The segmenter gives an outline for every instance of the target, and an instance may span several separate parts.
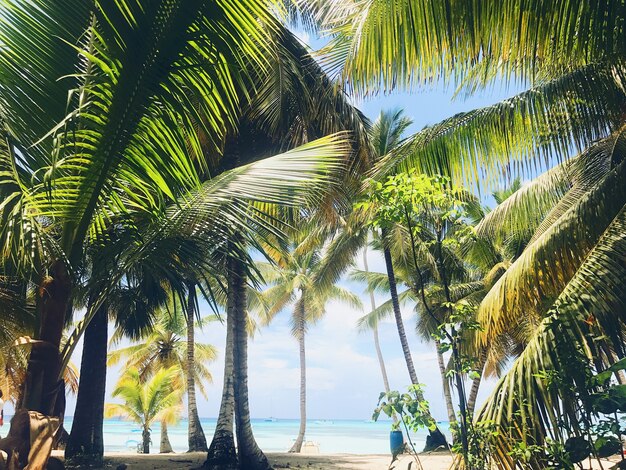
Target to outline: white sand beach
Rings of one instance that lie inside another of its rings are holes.
[[[268,457],[272,465],[276,469],[339,470],[385,470],[389,468],[390,456],[386,455],[325,454],[321,455],[312,455],[281,453],[268,453]],[[159,470],[190,469],[199,467],[205,461],[206,453],[160,454],[107,453],[105,459],[105,469],[116,469],[122,464],[126,465],[126,470]],[[425,470],[448,470],[452,461],[452,456],[445,453],[422,455],[420,459]],[[405,455],[395,466],[396,470],[406,469],[413,459]],[[61,452],[53,452],[56,457],[63,457]],[[415,464],[411,467],[415,470]]]

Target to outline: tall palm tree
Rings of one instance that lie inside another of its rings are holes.
[[[241,65],[250,61],[257,63],[257,73],[264,70],[265,25],[274,23],[264,2],[248,2],[224,5],[211,1],[189,5],[184,2],[98,2],[92,5],[77,1],[62,5],[16,0],[2,7],[3,26],[0,35],[7,54],[0,64],[3,76],[2,97],[6,126],[1,155],[3,200],[1,232],[6,243],[2,271],[37,285],[39,316],[38,340],[32,350],[24,396],[24,407],[48,414],[62,414],[59,377],[77,338],[74,334],[61,358],[60,338],[76,285],[86,269],[85,246],[105,244],[112,230],[135,231],[137,215],[143,220],[152,215],[152,236],[163,229],[162,216],[181,213],[179,202],[200,199],[220,188],[200,188],[200,182],[210,176],[201,149],[219,155],[225,130],[235,127],[239,89],[249,86]],[[103,300],[99,298],[76,333],[80,336]],[[230,180],[221,179],[222,190],[239,178],[233,173]],[[231,195],[221,194],[218,205],[232,202]],[[215,206],[208,212],[205,204],[204,214],[216,222]],[[124,278],[122,270],[112,280]],[[234,220],[242,221],[242,212]]]
[[[186,381],[188,405],[188,451],[193,452],[208,451],[206,439],[201,425],[197,407],[196,394],[196,375],[187,373],[186,376]],[[185,314],[187,335],[186,348],[186,371],[194,370],[196,366],[195,320],[196,314],[198,310],[198,304],[196,292],[196,285],[190,281],[187,286],[188,290],[188,301],[186,315]]]
[[[297,437],[289,452],[300,453],[304,441],[306,429],[306,361],[305,338],[308,327],[318,321],[326,312],[327,303],[334,300],[345,302],[357,308],[362,307],[358,296],[336,285],[330,286],[316,282],[318,270],[322,263],[323,249],[320,243],[311,242],[304,234],[295,234],[295,240],[300,240],[292,245],[290,252],[275,253],[275,266],[272,273],[269,266],[265,266],[264,277],[271,286],[262,292],[262,304],[268,306],[265,312],[267,324],[281,311],[289,306],[294,306],[291,318],[292,333],[298,342],[300,367],[300,424]]]
[[[177,375],[172,379],[176,388],[184,388],[184,384],[188,384],[188,377],[193,376],[194,382],[198,382],[200,392],[207,398],[206,390],[203,384],[212,382],[212,376],[206,365],[216,359],[216,351],[214,347],[208,344],[196,343],[194,348],[195,354],[194,361],[189,364],[188,355],[188,342],[183,339],[188,336],[186,315],[176,309],[161,311],[159,321],[152,329],[151,333],[140,342],[130,346],[109,352],[108,364],[113,365],[125,359],[125,368],[136,368],[142,380],[146,380],[160,369],[171,368],[177,371]],[[161,453],[172,452],[172,448],[167,435],[167,429],[168,419],[161,420]],[[119,340],[122,333],[119,329],[111,340]]]
[[[623,150],[620,141],[625,95],[623,86],[625,45],[623,31],[624,11],[620,2],[589,3],[565,0],[553,2],[512,3],[491,2],[488,8],[475,9],[471,3],[457,2],[445,11],[408,1],[392,5],[381,1],[354,3],[350,24],[331,13],[346,30],[342,40],[358,39],[355,48],[343,48],[359,78],[358,83],[366,86],[379,81],[404,84],[434,73],[456,73],[457,82],[470,91],[500,76],[522,75],[534,88],[498,105],[456,116],[416,134],[409,153],[386,161],[386,171],[392,171],[400,164],[430,171],[438,167],[460,179],[474,179],[480,165],[489,175],[515,161],[523,168],[548,155],[547,161],[565,161],[570,149],[588,150],[576,159],[574,174],[560,180],[570,181],[558,192],[547,176],[530,191],[520,190],[519,197],[512,196],[499,215],[506,220],[508,208],[518,207],[524,214],[545,206],[546,200],[556,200],[551,211],[540,212],[539,225],[525,250],[487,294],[478,312],[485,325],[483,343],[515,319],[524,318],[534,326],[523,353],[488,402],[481,418],[498,417],[504,429],[512,429],[511,439],[500,439],[499,464],[505,467],[512,465],[507,457],[510,443],[522,438],[520,430],[533,430],[533,442],[541,446],[548,431],[559,429],[552,416],[567,397],[548,394],[535,374],[540,366],[551,372],[564,368],[567,352],[554,347],[562,342],[569,348],[584,350],[597,368],[610,359],[597,351],[614,350],[619,358],[623,356],[623,284],[619,280],[623,279],[623,244],[618,235],[622,229]],[[607,342],[602,347],[588,342],[586,334]],[[594,163],[593,155],[604,155],[603,163]],[[522,377],[536,377],[531,387]],[[515,413],[522,405],[528,412]],[[393,56],[384,51],[402,51]],[[593,139],[605,138],[593,146]]]
[[[164,421],[171,412],[172,408],[179,407],[181,396],[181,390],[172,384],[179,372],[173,367],[168,369],[159,369],[149,380],[143,380],[139,371],[133,367],[124,372],[111,396],[123,400],[123,404],[106,404],[105,409],[106,417],[120,416],[130,419],[142,426],[142,451],[147,455],[150,451],[151,426],[156,421]]]
[[[287,29],[277,30],[277,43],[275,59],[271,66],[273,73],[263,79],[262,85],[256,94],[250,94],[250,100],[244,111],[239,129],[229,138],[225,154],[230,156],[230,164],[255,160],[269,152],[308,142],[316,136],[349,129],[355,143],[346,162],[349,171],[342,175],[345,182],[359,172],[367,156],[366,145],[359,145],[366,141],[365,131],[366,121],[358,111],[350,105],[342,89],[330,81],[321,68],[310,56],[306,50]],[[238,354],[246,350],[242,343],[247,334],[245,330],[238,331],[237,325],[246,325],[247,313],[243,308],[245,303],[230,302],[231,308],[227,310],[227,335],[232,335],[232,342],[227,341],[224,386],[217,429],[209,450],[206,466],[210,468],[243,465],[235,459],[233,424],[233,411],[247,412],[247,383],[242,376],[238,381],[229,367],[234,366],[236,371],[241,369],[234,364],[246,358],[228,358],[231,352]],[[247,280],[256,277],[247,271],[244,281],[239,280],[239,272],[246,271],[245,266],[235,266],[239,262],[232,256],[227,256],[222,266],[232,278],[226,282],[228,295],[233,295],[232,290],[240,290],[247,286]],[[335,216],[335,209],[342,206],[336,202],[344,193],[336,186],[324,188],[324,193],[318,201],[325,209],[324,214]],[[304,199],[296,213],[306,206],[306,211],[314,212],[319,208],[309,200]],[[250,442],[243,444],[239,442],[239,449],[251,449],[252,453],[258,455],[256,443]],[[279,211],[272,214],[272,220],[289,220],[289,214],[283,216]],[[252,437],[251,429],[239,433],[239,425],[237,438],[248,439]],[[239,237],[230,240],[229,246],[243,246]],[[257,464],[265,465],[265,460],[259,456],[252,459]],[[249,416],[243,416],[241,424],[248,426]],[[242,401],[241,406],[232,402],[233,394],[235,401]],[[235,350],[235,344],[242,344],[241,348]],[[258,242],[248,241],[252,246]]]
[[[17,0],[1,7],[5,25],[0,32],[4,46],[16,60],[3,60],[0,64],[5,79],[1,92],[5,107],[5,140],[11,144],[1,157],[11,170],[2,175],[10,191],[11,204],[2,211],[21,226],[30,228],[26,238],[17,233],[16,244],[31,245],[35,255],[22,258],[20,262],[27,271],[37,259],[42,270],[29,275],[45,294],[40,305],[39,338],[57,349],[74,282],[71,276],[80,271],[87,236],[101,238],[108,216],[129,204],[125,197],[129,186],[136,195],[135,204],[154,207],[155,197],[167,200],[180,191],[198,186],[198,172],[187,146],[196,125],[191,119],[174,120],[173,116],[198,116],[198,108],[205,117],[203,125],[216,148],[224,125],[232,122],[236,101],[227,84],[237,80],[240,68],[187,67],[210,56],[213,63],[233,63],[242,59],[243,51],[260,51],[254,40],[259,37],[258,19],[270,18],[262,3],[239,5],[200,4],[171,6],[166,2],[99,2],[93,5],[78,1],[61,5]],[[24,406],[50,415],[53,411],[60,369],[59,356],[32,349]],[[175,153],[180,157],[164,160],[158,156]],[[233,21],[228,27],[213,28],[214,24]],[[205,34],[206,42],[199,47],[198,34]],[[14,231],[13,224],[4,224],[3,231]],[[234,22],[229,10],[239,11]],[[150,41],[135,41],[135,34]],[[180,96],[193,97],[194,104]],[[213,44],[220,44],[216,56]],[[26,39],[20,32],[29,31]]]
[[[337,281],[345,272],[359,251],[367,242],[367,237],[372,228],[372,223],[374,215],[374,205],[369,205],[367,210],[362,203],[357,203],[356,208],[350,215],[341,227],[339,233],[329,246],[327,260],[324,266],[320,268],[319,282],[323,284],[331,284]],[[411,123],[410,119],[404,116],[401,110],[383,111],[370,130],[371,154],[371,162],[375,169],[402,148],[403,140],[403,134]],[[383,227],[378,235],[381,241],[383,256],[385,261],[387,281],[391,295],[391,305],[410,380],[414,383],[419,383],[412,357],[401,313],[396,280],[395,268],[390,246],[394,234],[393,227]],[[426,444],[426,449],[433,449],[443,446],[447,446],[446,438],[435,425],[429,432]],[[363,187],[357,193],[356,200],[364,198]],[[366,189],[372,186],[365,184]]]
[[[380,345],[379,334],[379,324],[378,317],[370,315],[365,316],[360,318],[358,324],[360,329],[365,330],[371,330],[373,335],[375,349],[381,373],[385,392],[388,393],[391,391],[386,367]],[[368,287],[368,292],[370,300],[370,306],[372,312],[377,310],[374,294],[374,290]],[[363,264],[366,277],[369,273],[369,269],[367,257],[367,247],[363,249]],[[393,422],[397,423],[398,419],[396,414],[393,412],[392,417]]]

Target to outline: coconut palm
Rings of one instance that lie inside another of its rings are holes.
[[[178,374],[172,379],[174,387],[178,389],[184,388],[190,374],[197,382],[201,393],[207,398],[206,390],[204,384],[212,382],[212,376],[206,365],[216,359],[216,349],[210,344],[196,343],[194,349],[194,360],[190,365],[188,359],[188,343],[184,338],[188,337],[186,316],[176,309],[161,311],[157,324],[153,326],[151,333],[139,343],[109,352],[108,365],[114,365],[125,359],[125,368],[137,368],[141,380],[145,381],[160,369],[173,368]],[[164,417],[161,421],[161,453],[172,452],[167,433],[168,420]],[[111,340],[114,342],[119,341],[122,331],[118,330]]]
[[[264,79],[262,85],[256,94],[252,94],[237,131],[228,140],[225,152],[231,162],[245,162],[281,148],[301,144],[330,131],[349,130],[357,144],[351,148],[353,152],[347,162],[350,171],[344,174],[344,183],[355,178],[367,157],[367,149],[365,132],[366,122],[362,115],[350,105],[341,88],[332,83],[299,42],[287,29],[277,30],[278,38],[275,59],[271,67],[274,72]],[[227,255],[220,265],[226,274],[227,296],[227,336],[232,339],[227,341],[223,391],[218,423],[205,465],[209,468],[233,468],[239,465],[243,468],[261,468],[267,462],[260,456],[255,442],[239,443],[240,461],[236,462],[233,425],[237,410],[247,413],[247,371],[243,371],[244,358],[229,359],[228,355],[245,351],[246,329],[240,331],[234,327],[247,325],[249,316],[246,310],[248,281],[257,277],[254,271],[238,265],[239,260]],[[324,215],[338,221],[336,207],[343,207],[337,200],[345,196],[336,187],[326,192],[321,201]],[[238,438],[249,439],[252,435],[249,416],[243,416],[237,427]],[[289,220],[292,215],[276,212],[271,216],[275,220]],[[320,207],[307,201],[298,211],[305,207],[307,212],[314,212]],[[236,233],[228,246],[245,246]],[[247,467],[241,461],[241,455],[252,455],[247,458]],[[242,405],[232,402],[235,397]],[[235,351],[236,343],[242,346]],[[243,376],[235,377],[241,371]]]
[[[275,253],[275,269],[270,273],[270,266],[265,266],[264,277],[271,287],[262,292],[262,304],[266,305],[265,315],[267,324],[281,311],[289,306],[293,307],[291,319],[292,333],[298,342],[300,366],[300,424],[297,437],[289,452],[300,453],[304,441],[306,429],[306,361],[305,338],[308,327],[316,323],[326,312],[326,306],[330,301],[339,300],[358,308],[362,307],[359,298],[352,293],[336,285],[330,286],[316,282],[317,271],[322,263],[323,251],[321,243],[315,243],[300,235],[299,243],[294,243],[289,252]]]
[[[188,450],[191,452],[204,451],[208,451],[208,448],[205,435],[201,425],[197,407],[196,394],[196,378],[194,374],[186,374],[186,380],[188,407]],[[186,343],[186,370],[194,370],[196,362],[195,321],[194,320],[198,311],[198,302],[196,292],[196,286],[193,282],[189,282],[187,288],[187,296],[188,303],[185,317],[186,321],[186,330],[187,334]]]
[[[150,445],[151,427],[154,422],[167,420],[172,414],[172,408],[180,408],[181,389],[174,386],[173,382],[179,374],[175,366],[167,369],[160,369],[149,379],[143,380],[139,371],[133,367],[124,372],[111,396],[122,400],[123,404],[106,404],[105,409],[105,416],[110,417],[118,416],[130,419],[142,427],[142,451],[147,455],[150,451]]]
[[[240,10],[247,12],[228,28],[212,28],[210,23],[232,17],[219,5],[209,17],[203,13],[208,4],[170,7],[167,3],[101,2],[93,5],[78,1],[61,5],[17,0],[3,6],[4,26],[0,32],[4,46],[16,60],[2,60],[4,116],[9,152],[3,152],[3,161],[13,170],[2,175],[10,190],[10,204],[2,209],[28,233],[15,233],[13,256],[19,256],[19,246],[31,245],[35,256],[24,256],[20,261],[26,271],[33,260],[44,270],[30,276],[52,298],[40,303],[41,339],[58,349],[73,282],[69,274],[80,268],[86,237],[101,237],[106,217],[127,205],[125,187],[140,196],[134,202],[147,208],[157,195],[170,200],[173,194],[198,185],[198,170],[185,142],[191,142],[192,119],[175,121],[186,110],[190,116],[206,115],[202,125],[216,146],[225,124],[232,121],[236,99],[226,85],[237,77],[228,67],[204,69],[184,65],[209,58],[222,64],[220,56],[240,60],[243,51],[259,50],[253,38],[259,36],[258,19],[269,16],[261,4],[247,4]],[[58,356],[33,349],[25,395],[25,406],[49,415],[53,411],[60,365]],[[198,50],[198,34],[206,34],[206,43]],[[163,160],[158,156],[175,153],[181,158]],[[217,57],[211,44],[222,43]],[[2,231],[13,231],[13,224],[6,224]],[[117,209],[111,203],[113,194],[119,202]],[[134,40],[135,34],[151,41]],[[195,99],[193,106],[183,96]],[[203,55],[203,47],[213,52]],[[15,186],[16,180],[29,182]],[[41,258],[50,252],[51,260]],[[20,32],[29,31],[26,38]]]
[[[487,8],[473,10],[473,4],[458,2],[445,6],[447,12],[414,2],[364,2],[335,2],[353,9],[349,22],[334,17],[345,29],[344,39],[357,38],[353,48],[344,48],[361,85],[382,82],[407,85],[412,80],[437,73],[458,72],[456,79],[469,90],[490,82],[500,74],[518,73],[533,84],[532,89],[500,104],[456,116],[415,135],[410,153],[387,160],[386,170],[391,171],[399,165],[413,166],[428,172],[444,172],[476,182],[475,172],[480,166],[493,176],[499,174],[490,170],[518,161],[522,169],[546,155],[549,162],[565,160],[570,150],[588,148],[586,162],[573,165],[578,168],[587,166],[586,178],[573,178],[560,168],[561,177],[543,176],[531,192],[522,188],[500,212],[500,216],[513,207],[536,211],[540,224],[525,251],[487,295],[478,312],[487,326],[483,343],[511,319],[525,318],[533,325],[526,350],[490,400],[486,416],[497,416],[507,422],[506,429],[538,429],[535,442],[541,445],[548,429],[558,429],[557,425],[544,423],[564,397],[551,396],[521,380],[542,367],[559,370],[553,346],[565,334],[555,324],[582,325],[582,318],[603,318],[602,330],[611,331],[604,349],[613,350],[622,357],[621,325],[622,282],[610,283],[606,279],[624,279],[614,260],[622,258],[619,239],[620,190],[613,202],[615,188],[624,186],[621,168],[620,130],[623,120],[624,37],[621,33],[624,11],[615,1],[596,4],[564,0],[550,3],[531,2],[523,6],[492,1]],[[599,358],[577,327],[575,336],[566,335],[570,347],[578,346],[597,362]],[[527,428],[516,410],[530,402]],[[591,164],[590,153],[605,154],[604,164]],[[504,444],[501,465],[511,465]],[[554,200],[553,210],[542,211],[548,200]],[[591,274],[584,285],[578,284],[584,274]],[[605,258],[608,247],[613,251],[613,260]],[[554,181],[567,183],[556,191]],[[592,146],[593,139],[606,138]],[[522,437],[514,432],[513,440]],[[506,305],[501,315],[496,312]],[[573,320],[579,314],[581,322]]]
[[[369,205],[366,210],[363,203],[359,202],[356,208],[342,226],[338,234],[329,245],[325,263],[320,269],[318,281],[323,284],[333,284],[342,276],[350,265],[360,249],[367,243],[367,238],[372,228],[372,223],[374,215],[373,205]],[[371,154],[371,160],[375,170],[377,165],[394,155],[401,148],[403,133],[411,123],[410,119],[404,116],[402,110],[382,111],[370,130]],[[399,303],[394,262],[389,245],[393,238],[394,231],[390,227],[384,227],[377,235],[381,240],[382,250],[386,268],[386,272],[395,322],[410,380],[415,384],[419,383],[407,338]],[[429,434],[426,444],[426,449],[433,449],[447,445],[446,438],[435,425],[429,430]],[[357,201],[364,199],[362,187],[355,197]],[[366,184],[365,189],[370,188],[370,184]]]
[[[62,5],[17,0],[2,7],[3,26],[0,36],[7,55],[0,65],[3,77],[2,95],[6,145],[1,153],[3,186],[2,235],[6,242],[3,272],[34,283],[45,297],[39,302],[40,340],[58,350],[68,307],[79,276],[86,272],[85,247],[89,242],[101,247],[115,229],[133,230],[137,216],[163,216],[175,199],[197,200],[201,181],[207,177],[207,166],[201,148],[219,155],[225,130],[233,128],[237,113],[237,90],[246,85],[242,64],[250,60],[258,63],[257,72],[263,71],[264,25],[273,22],[264,2],[221,5],[211,1],[194,4],[159,2],[67,2]],[[24,401],[26,407],[48,414],[55,412],[58,378],[67,356],[46,353],[38,346],[32,350]],[[101,301],[95,302],[89,316],[94,315]],[[222,189],[235,180],[221,180]]]
[[[375,349],[382,377],[384,389],[387,394],[391,391],[387,371],[385,364],[384,359],[380,345],[379,334],[379,320],[377,316],[371,315],[367,315],[359,319],[358,325],[361,330],[371,330],[373,335]],[[377,310],[374,294],[374,290],[369,288],[369,285],[367,290],[369,295],[371,311],[373,312]],[[369,270],[367,256],[367,247],[363,249],[363,260],[364,272],[367,277],[369,274]],[[392,420],[397,424],[398,419],[395,413],[392,416]]]

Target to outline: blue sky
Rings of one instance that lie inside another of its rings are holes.
[[[357,319],[365,313],[337,303],[330,303],[325,318],[310,328],[307,338],[308,416],[313,419],[369,419],[383,386],[371,335],[357,332],[355,327]],[[279,313],[273,324],[259,332],[249,343],[249,382],[252,417],[298,418],[299,401],[299,364],[297,343],[290,334],[289,311]],[[513,87],[498,87],[477,94],[467,99],[452,100],[453,90],[437,86],[412,92],[378,96],[354,103],[373,121],[382,109],[401,108],[414,120],[411,133],[457,113],[492,104],[513,95],[521,89]],[[433,344],[425,344],[414,333],[415,322],[410,305],[403,312],[410,345],[420,381],[426,385],[425,392],[436,420],[447,420]],[[217,417],[222,386],[223,356],[225,330],[222,324],[213,323],[197,335],[198,341],[214,344],[220,352],[218,360],[210,366],[214,376],[214,383],[208,386],[208,400],[198,396],[200,416]],[[394,322],[390,319],[380,325],[381,346],[387,365],[391,388],[402,390],[410,384]],[[368,257],[371,271],[384,272],[384,264],[380,254],[369,252]],[[363,286],[343,279],[341,285],[361,295],[364,305],[370,305]],[[116,367],[109,370],[107,389],[107,401],[121,369]],[[493,387],[495,381],[487,380],[482,387],[480,396],[485,397]],[[72,396],[68,400],[68,415],[72,415],[75,401]],[[203,314],[211,314],[209,305],[201,304]],[[74,356],[75,364],[80,362],[80,346]],[[301,33],[299,37],[308,41],[308,35]],[[378,303],[387,300],[378,295]],[[357,267],[362,268],[360,255]]]

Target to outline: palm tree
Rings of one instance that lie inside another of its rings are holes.
[[[217,14],[204,15],[205,4],[171,7],[164,1],[146,5],[130,2],[100,2],[94,6],[79,1],[58,5],[17,0],[3,7],[2,16],[7,20],[0,33],[4,45],[18,61],[2,61],[2,74],[6,77],[2,92],[7,111],[6,140],[12,143],[2,159],[14,170],[2,176],[10,186],[12,204],[5,213],[22,226],[32,227],[26,238],[17,236],[18,242],[30,245],[40,253],[45,275],[32,278],[48,296],[40,303],[40,339],[58,349],[62,327],[74,284],[70,274],[79,270],[88,233],[99,238],[102,234],[105,213],[124,206],[124,185],[133,186],[133,192],[170,199],[174,192],[198,186],[198,172],[186,145],[195,126],[190,120],[172,121],[184,109],[191,116],[198,116],[198,107],[206,116],[204,126],[210,139],[216,143],[224,125],[230,121],[235,107],[234,96],[222,86],[240,73],[226,67],[218,69],[187,68],[185,64],[215,56],[197,49],[197,30],[206,33],[206,51],[214,51],[212,44],[222,44],[218,54],[239,61],[243,51],[259,50],[251,36],[259,36],[258,15],[269,19],[261,4],[228,5],[236,11],[247,12],[226,29],[210,27],[212,22],[234,18],[216,4]],[[60,366],[59,355],[44,353],[34,347],[25,392],[25,407],[48,414],[53,412]],[[157,156],[177,152],[180,158],[163,160]],[[196,100],[193,106],[178,93],[185,88],[185,95]],[[50,223],[60,228],[60,235],[50,233]],[[134,33],[152,40],[134,41]],[[118,208],[110,204],[113,194],[118,198]],[[134,203],[151,205],[149,201],[140,197]],[[27,266],[34,258],[26,257],[20,261]],[[13,224],[6,224],[2,231],[13,230]],[[53,258],[47,260],[42,257],[49,252]],[[29,31],[27,39],[18,31]],[[67,96],[73,96],[68,110]],[[18,70],[33,70],[26,75]],[[29,181],[15,186],[14,181]]]
[[[65,317],[79,274],[85,273],[85,247],[90,243],[101,247],[114,229],[134,230],[136,216],[163,215],[176,198],[199,199],[188,191],[198,189],[208,173],[201,149],[219,154],[225,129],[233,129],[237,112],[237,88],[246,87],[241,65],[250,60],[258,64],[257,73],[264,71],[264,25],[273,21],[264,3],[255,2],[221,5],[211,1],[193,5],[163,2],[99,2],[93,5],[78,1],[59,5],[17,0],[1,7],[5,21],[0,35],[5,48],[17,61],[2,61],[2,98],[7,115],[1,167],[3,180],[2,235],[9,242],[3,262],[3,274],[10,263],[19,279],[36,284],[44,297],[39,302],[39,339],[58,350]],[[37,345],[32,352],[23,405],[46,414],[62,412],[55,406],[60,370],[68,358],[46,353]],[[96,301],[87,319],[94,315],[101,300]],[[209,67],[188,66],[205,62]],[[19,31],[29,31],[26,41]],[[135,40],[135,35],[151,40]]]
[[[288,253],[276,253],[274,261],[276,266],[270,273],[270,266],[265,266],[264,277],[272,286],[262,292],[262,304],[266,305],[266,322],[269,323],[280,311],[289,306],[293,306],[291,321],[292,325],[292,333],[298,342],[300,366],[300,424],[297,437],[289,452],[300,453],[304,441],[306,429],[306,366],[305,337],[308,327],[318,321],[326,312],[327,303],[334,300],[345,302],[357,308],[362,308],[359,298],[352,293],[336,285],[330,286],[316,282],[318,270],[322,263],[322,244],[309,241],[304,234],[299,234],[299,243],[295,242]]]
[[[186,373],[186,379],[188,406],[188,452],[208,451],[206,439],[200,421],[196,399],[196,378],[194,374]],[[196,357],[195,328],[194,319],[198,310],[198,303],[196,293],[196,285],[190,281],[188,284],[188,301],[186,315],[185,314],[187,335],[186,348],[186,371],[194,370],[196,366]]]
[[[111,395],[124,401],[122,404],[106,404],[105,409],[105,416],[110,417],[119,416],[128,418],[142,426],[142,445],[143,453],[148,454],[150,450],[151,425],[156,421],[164,421],[170,416],[172,408],[176,408],[181,398],[181,390],[173,385],[173,382],[179,374],[175,367],[160,369],[149,380],[143,380],[139,371],[134,368],[127,369]]]
[[[447,12],[411,1],[393,5],[380,1],[351,5],[357,11],[350,24],[334,15],[346,30],[341,40],[357,39],[355,48],[347,48],[349,69],[357,73],[359,85],[369,86],[383,76],[383,83],[404,84],[433,73],[457,73],[456,80],[469,91],[488,83],[501,74],[517,73],[534,85],[532,89],[500,104],[456,116],[416,134],[406,155],[385,161],[383,172],[392,171],[400,164],[430,172],[447,172],[458,180],[473,179],[480,165],[490,175],[516,161],[523,168],[547,155],[549,161],[573,163],[574,172],[555,178],[542,176],[532,191],[520,189],[497,214],[503,220],[516,218],[512,208],[520,208],[523,215],[536,211],[539,222],[527,248],[487,294],[478,312],[486,327],[482,339],[483,344],[518,318],[533,326],[524,351],[485,407],[479,419],[498,418],[504,430],[512,430],[511,439],[499,439],[499,465],[510,467],[509,446],[527,430],[533,430],[532,441],[541,446],[548,430],[558,430],[559,404],[568,399],[562,395],[549,395],[535,374],[542,367],[549,371],[565,370],[566,351],[556,351],[557,343],[585,351],[596,367],[612,360],[614,353],[600,354],[599,350],[614,351],[618,358],[623,356],[623,282],[623,268],[616,260],[623,260],[622,225],[623,151],[621,144],[622,110],[625,102],[623,12],[618,2],[589,3],[564,0],[546,4],[537,1],[520,6],[493,1],[488,8],[473,10],[470,3],[457,2]],[[571,148],[587,151],[573,161],[565,159]],[[602,346],[588,342],[586,335],[606,341]],[[523,377],[536,377],[531,386]],[[593,146],[593,139],[605,138]],[[516,413],[523,406],[527,413]]]
[[[171,368],[177,371],[177,375],[172,379],[174,387],[179,389],[184,387],[183,383],[188,383],[188,377],[192,376],[195,382],[197,378],[200,391],[207,398],[204,384],[212,382],[212,377],[206,365],[216,359],[216,351],[214,347],[208,344],[196,343],[194,348],[195,354],[194,360],[189,364],[188,355],[188,341],[182,340],[188,335],[187,328],[187,319],[175,308],[168,311],[161,311],[159,321],[152,329],[151,333],[143,339],[140,343],[112,351],[109,355],[108,364],[113,365],[125,358],[125,368],[134,368],[138,370],[141,379],[145,381],[157,371],[161,369]],[[161,453],[172,452],[167,433],[168,419],[164,416],[161,422]],[[122,331],[118,330],[112,339],[114,342],[120,339]]]
[[[277,43],[275,59],[271,67],[274,72],[264,79],[258,92],[252,95],[243,115],[239,129],[229,139],[225,152],[231,164],[243,163],[278,149],[309,142],[311,138],[331,132],[349,130],[357,144],[365,141],[365,119],[347,100],[342,89],[331,82],[319,66],[291,33],[286,28],[277,29]],[[247,372],[240,368],[247,363],[246,358],[238,357],[229,358],[229,354],[243,354],[246,350],[247,331],[243,328],[248,318],[245,301],[237,302],[230,298],[246,296],[248,279],[255,278],[254,271],[246,268],[236,256],[227,255],[221,265],[227,274],[227,314],[227,341],[223,391],[218,422],[205,467],[212,468],[234,468],[238,465],[244,467],[242,456],[255,468],[268,468],[252,437],[249,415],[237,417],[238,412],[247,413]],[[358,173],[367,156],[366,145],[355,145],[345,165],[351,170],[342,175],[346,180]],[[337,186],[327,187],[319,201],[326,208],[325,215],[334,214],[335,202],[342,193]],[[256,246],[263,252],[258,240],[249,240],[244,245],[237,234],[227,246]],[[297,211],[315,212],[317,208],[311,200],[302,199]],[[237,434],[240,455],[237,463],[234,443],[233,418],[238,419]],[[277,211],[272,214],[272,220],[289,220],[289,216]],[[240,438],[250,442],[241,443]],[[241,371],[241,377],[234,376]]]
[[[383,382],[385,392],[388,393],[391,391],[387,372],[380,344],[378,323],[379,325],[378,317],[371,315],[366,315],[360,318],[358,324],[359,328],[363,330],[371,330],[374,338],[374,344]],[[367,290],[369,294],[371,311],[373,312],[377,310],[374,294],[374,290],[369,288],[369,285]],[[367,247],[363,249],[363,260],[364,270],[366,277],[369,273],[369,270],[367,256]],[[396,414],[393,412],[392,417],[393,422],[397,423],[398,419]]]

